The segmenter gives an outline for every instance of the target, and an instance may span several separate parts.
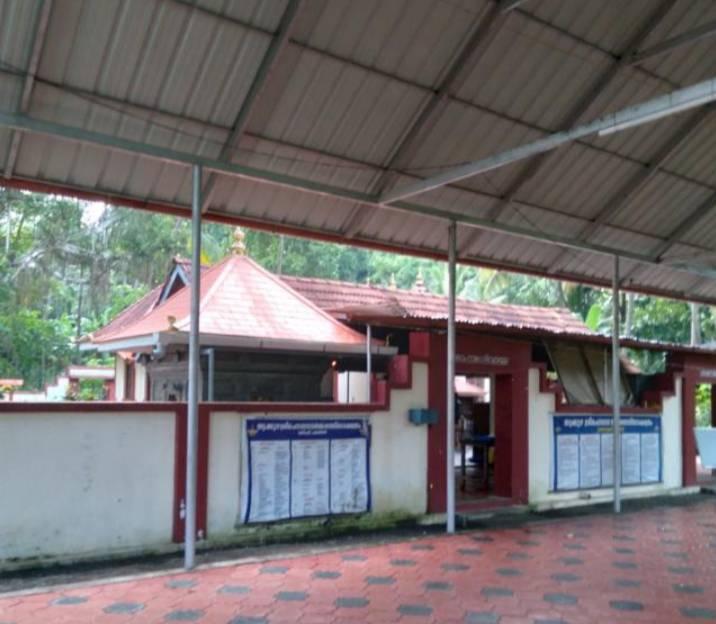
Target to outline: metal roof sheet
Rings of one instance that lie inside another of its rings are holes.
[[[442,171],[449,166],[498,153],[577,123],[716,76],[716,36],[687,37],[716,18],[716,6],[704,0],[637,0],[627,3],[575,3],[568,0],[524,0],[508,11],[494,0],[410,0],[351,2],[347,0],[125,0],[50,2],[46,0],[6,0],[0,4],[0,114],[16,114],[70,129],[101,133],[106,146],[48,131],[0,129],[0,164],[8,185],[78,194],[187,215],[191,185],[188,164],[116,148],[118,138],[258,170],[258,176],[211,172],[207,217],[444,258],[447,221],[457,218],[461,260],[606,285],[611,277],[611,252],[623,254],[627,286],[643,291],[716,302],[712,255],[716,250],[716,215],[706,202],[716,190],[714,163],[716,113],[688,112],[609,136],[585,138],[548,154],[512,164],[386,209],[370,205],[383,190]],[[648,53],[675,36],[683,40],[663,54]],[[694,277],[672,258],[697,258],[687,267]],[[312,186],[308,193],[290,187],[293,183]]]

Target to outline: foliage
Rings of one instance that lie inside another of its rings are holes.
[[[76,399],[82,401],[101,400],[105,399],[104,381],[97,379],[87,379],[79,381],[79,390]]]
[[[38,311],[34,310],[21,309],[13,313],[0,314],[0,377],[19,377],[24,379],[26,388],[41,388],[48,379],[56,374],[70,361],[72,354],[72,324],[66,316],[55,319],[43,319]]]
[[[120,311],[164,280],[172,256],[191,256],[190,221],[169,216],[0,188],[0,245],[5,250],[0,255],[0,375],[25,378],[27,389],[40,389],[70,363],[86,362],[107,363],[107,357],[78,352],[73,340],[104,325]],[[257,231],[247,231],[245,243],[252,258],[272,272],[412,288],[420,275],[428,292],[444,294],[448,288],[446,263]],[[606,290],[481,268],[457,266],[457,290],[459,297],[501,303],[566,307],[582,318],[593,331],[611,332],[611,294]],[[688,304],[637,295],[628,305],[626,297],[619,303],[623,314],[631,307],[631,334],[641,338],[684,343],[689,339],[690,310]],[[202,229],[202,261],[212,264],[229,252],[233,240],[230,226],[206,222]],[[629,354],[646,373],[663,367],[663,354],[640,351]],[[716,321],[710,307],[700,306],[700,321],[705,342],[716,337]]]
[[[700,384],[697,386],[696,397],[696,426],[703,427],[711,427],[711,400],[712,386],[709,384]]]

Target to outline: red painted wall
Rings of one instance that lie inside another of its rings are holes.
[[[697,481],[696,462],[696,444],[693,429],[695,425],[695,399],[696,387],[699,381],[697,374],[687,367],[683,378],[682,399],[682,464],[683,486],[689,486],[696,485]]]
[[[528,371],[531,360],[531,346],[529,342],[512,341],[477,335],[458,335],[456,349],[458,357],[455,374],[496,374],[498,380],[496,390],[502,399],[496,409],[496,431],[497,435],[495,455],[497,479],[496,493],[510,497],[519,502],[527,502],[528,484]],[[411,354],[428,361],[428,406],[439,413],[438,424],[429,426],[428,439],[428,511],[435,513],[444,512],[446,507],[446,493],[447,473],[445,453],[446,449],[446,398],[447,388],[446,365],[446,335],[420,333],[410,337]]]
[[[669,372],[682,375],[683,382],[682,395],[682,456],[683,486],[697,485],[696,458],[697,451],[694,433],[696,404],[695,395],[697,385],[701,383],[712,383],[716,373],[716,357],[705,354],[671,354],[668,361]]]
[[[513,376],[509,374],[495,375],[495,385],[494,389],[495,397],[495,471],[494,492],[497,496],[512,497],[513,425]]]
[[[182,403],[177,405],[175,428],[174,508],[173,527],[173,541],[178,542],[184,541],[184,531],[185,523],[181,513],[182,507],[181,503],[186,500],[187,442],[187,405]],[[200,404],[199,409],[197,469],[197,494],[196,525],[197,531],[207,536],[208,478],[210,411],[205,405]]]

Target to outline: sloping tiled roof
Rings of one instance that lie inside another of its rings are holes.
[[[203,272],[201,284],[201,299],[200,334],[341,344],[362,345],[365,341],[364,336],[344,325],[247,257],[232,255]],[[189,332],[190,289],[183,288],[143,317],[115,332],[92,337],[95,343],[114,341],[170,330],[170,317],[174,318],[173,329]]]
[[[283,276],[283,281],[320,307],[334,314],[343,314],[367,318],[371,317],[434,320],[447,320],[447,297],[443,296],[393,288],[380,287],[323,279]],[[527,330],[543,331],[556,334],[596,335],[574,314],[565,308],[543,307],[488,303],[457,299],[456,304],[456,319],[459,323]]]
[[[162,293],[176,265],[181,266],[188,278],[191,279],[191,261],[183,258],[179,256],[175,256],[165,279],[163,282],[151,290],[141,298],[123,310],[106,325],[92,333],[92,337],[93,341],[100,341],[104,339],[108,336],[113,335],[128,327],[144,317],[151,312],[158,303]],[[201,269],[202,275],[209,267],[202,265]]]

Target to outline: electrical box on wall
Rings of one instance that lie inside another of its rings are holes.
[[[430,425],[438,423],[438,414],[437,410],[421,408],[419,409],[409,409],[409,421],[415,425]]]

